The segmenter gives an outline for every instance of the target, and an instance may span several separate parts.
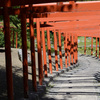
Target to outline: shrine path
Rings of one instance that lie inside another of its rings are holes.
[[[68,72],[66,72],[57,77],[50,83],[46,93],[41,99],[42,100],[100,100],[100,83],[98,82],[100,74],[99,71],[100,73],[100,63],[99,59],[95,58],[96,57],[86,56],[79,56],[79,66],[76,68]]]

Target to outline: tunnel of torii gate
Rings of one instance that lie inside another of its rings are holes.
[[[78,41],[78,36],[83,36],[85,37],[84,48],[84,54],[86,54],[86,37],[92,37],[91,40],[91,55],[93,55],[93,37],[96,37],[96,57],[97,55],[97,38],[100,38],[100,1],[92,1],[78,2],[73,0],[69,0],[66,2],[64,2],[68,0],[18,0],[0,0],[0,15],[3,15],[4,26],[5,42],[5,48],[6,66],[7,86],[8,100],[14,100],[13,90],[12,65],[11,53],[10,34],[10,25],[9,16],[12,15],[18,15],[21,20],[21,32],[22,42],[23,62],[23,80],[24,94],[24,98],[28,98],[28,73],[27,52],[27,44],[26,29],[30,29],[31,56],[32,70],[32,81],[33,91],[38,92],[37,88],[36,71],[36,65],[34,39],[34,29],[37,29],[37,41],[38,57],[38,61],[39,81],[39,85],[43,85],[43,79],[48,76],[47,66],[46,55],[45,38],[44,31],[47,31],[47,38],[48,52],[49,66],[50,74],[53,74],[51,55],[50,33],[51,30],[55,38],[54,39],[55,59],[56,72],[57,71],[59,70],[58,66],[57,47],[57,38],[59,41],[59,49],[60,63],[60,67],[61,69],[69,67],[72,64],[76,64],[78,61],[78,54],[77,50],[78,48],[78,44],[77,39]],[[65,61],[65,66],[63,66],[62,61],[62,53],[61,36],[63,36],[64,40]],[[99,42],[99,59],[100,57],[100,40]],[[26,22],[28,22],[30,26],[26,28]],[[42,55],[41,50],[41,45],[42,45],[43,51],[43,58]],[[13,6],[20,6],[20,8],[13,8]],[[34,21],[35,22],[37,23],[35,25]],[[41,43],[42,40],[42,44]]]

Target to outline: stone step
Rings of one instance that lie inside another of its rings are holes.
[[[98,100],[98,99],[97,95],[92,95],[84,94],[80,94],[70,95],[64,94],[66,95],[45,95],[47,96],[39,100]]]
[[[70,87],[74,88],[78,88],[85,87],[83,88],[96,87],[100,87],[100,83],[78,83],[70,84],[66,83],[64,84],[63,82],[63,85],[57,85],[51,84],[54,85],[54,89],[55,87],[58,88],[69,88]]]
[[[57,80],[61,81],[66,80],[66,81],[70,79],[70,80],[74,81],[72,80],[94,80],[96,78],[94,77],[69,77],[71,78],[63,77],[62,75],[62,78],[60,77],[55,80]]]

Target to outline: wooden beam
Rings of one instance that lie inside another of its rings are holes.
[[[76,2],[74,5],[70,3],[66,2],[59,6],[57,3],[53,4],[47,4],[33,5],[34,9],[33,7],[34,11],[32,12],[36,12],[37,11],[38,13],[42,12],[40,13],[47,12],[58,12],[56,11],[63,12],[70,12],[71,11],[76,12],[91,11],[99,11],[100,7],[100,1],[94,1],[96,2],[91,1],[89,2]],[[28,7],[27,5],[26,7]]]
[[[55,2],[59,2],[66,1],[68,0],[8,0],[8,2],[7,7],[16,6],[26,5],[33,4],[46,3]],[[4,1],[5,0],[0,0],[0,7],[4,7],[4,3],[5,5]]]
[[[59,29],[65,29],[65,28],[69,30],[70,28],[70,30],[77,29],[77,30],[80,29],[86,29],[84,30],[88,29],[86,30],[91,29],[99,29],[100,26],[99,21],[100,20],[94,21],[96,20],[90,21],[92,20],[88,21],[77,21],[79,22],[75,21],[71,22],[72,21],[68,22],[59,22],[54,25],[54,23],[42,24],[40,24],[40,28],[47,28],[52,29],[54,27],[57,29],[61,28]],[[34,25],[34,28],[36,28],[36,25]],[[29,28],[28,26],[27,29]],[[71,24],[70,25],[70,23],[71,23]],[[83,25],[83,23],[84,23],[84,24]]]
[[[49,25],[51,25],[55,27],[60,27],[58,26],[66,27],[68,26],[77,27],[75,26],[79,27],[81,25],[85,25],[83,26],[88,25],[98,25],[99,27],[100,23],[100,20],[95,20],[97,19],[93,20],[87,20],[77,21],[73,21],[59,22],[55,22],[55,24],[53,23],[49,23]]]
[[[97,19],[95,20],[100,19],[100,14],[97,14],[99,15],[95,15],[99,12],[100,13],[100,12],[99,10],[96,14],[96,11],[95,14],[91,12],[92,13],[82,13],[80,11],[80,14],[82,14],[82,15],[76,16],[73,14],[71,17],[70,14],[66,13],[67,16],[66,17],[61,13],[59,14],[62,14],[62,17],[57,16],[59,17],[54,17],[50,18],[52,17],[48,18],[50,17],[44,18],[40,18],[40,21],[46,21],[44,22],[49,21],[49,22],[53,21],[51,22],[56,21],[54,22],[61,21],[71,21],[78,20],[76,21],[81,20],[93,20]],[[36,22],[36,18],[34,18],[35,23]],[[28,18],[27,21],[28,22],[29,22]],[[87,14],[85,15],[83,15],[83,14]],[[77,13],[76,12],[76,14],[77,14]]]
[[[71,20],[76,20],[89,19],[100,19],[100,11],[89,11],[85,12],[64,12],[50,13],[37,14],[37,16],[35,13],[35,17],[33,14],[33,18],[35,18],[38,17],[36,18],[41,17],[40,20],[41,21],[61,21],[68,20],[66,21]],[[28,20],[27,18],[27,22],[29,22],[29,18]],[[34,19],[34,22],[36,22],[36,19]],[[28,18],[28,16],[26,17]]]
[[[66,31],[69,33],[78,34],[76,35],[81,36],[94,37],[100,37],[100,33],[99,35],[100,31],[99,32],[97,31],[87,31],[89,32],[85,31],[83,31],[77,32],[79,31],[74,32],[76,31],[70,32],[72,31]],[[63,31],[62,30],[62,32],[63,32]]]
[[[77,19],[81,17],[85,17],[86,19],[86,16],[90,16],[92,17],[94,15],[100,15],[100,11],[98,10],[86,11],[80,12],[82,11],[78,12],[74,11],[75,12],[63,12],[65,11],[53,13],[48,12],[48,14],[46,10],[46,12],[41,12],[40,14],[38,10],[37,9],[38,13],[36,11],[36,14],[33,14],[34,19],[35,18],[41,18],[39,17],[44,18],[48,18],[61,17],[65,17],[66,15],[67,20],[69,20],[74,19],[72,20]],[[15,14],[20,14],[20,13],[19,9],[18,12],[16,9]],[[27,14],[27,19],[29,17]],[[53,10],[52,12],[54,12]],[[55,11],[56,11],[56,10],[55,9]],[[42,13],[42,14],[41,15],[41,13]],[[87,18],[88,18],[89,17],[87,17]],[[41,20],[42,19],[40,19],[40,20]]]
[[[74,8],[73,5],[74,4],[69,4],[68,2],[66,3],[62,3],[64,4],[60,6],[56,3],[51,4],[47,4],[33,5],[31,13],[34,12],[32,13],[36,15],[33,17],[44,17],[42,16],[47,17],[48,14],[46,13],[49,12],[50,16],[54,15],[56,13],[50,14],[50,12],[59,12],[57,11],[64,12],[72,12],[70,11],[77,12],[81,12],[90,11],[88,12],[95,11],[99,11],[100,7],[100,1],[96,2],[98,1],[93,2],[93,1],[90,2],[84,2],[80,3],[80,2],[75,3],[74,7],[75,6]],[[25,5],[27,6],[24,8],[19,9],[21,8],[19,8],[15,9],[11,8],[11,3],[13,2],[10,3],[10,1],[17,2],[16,3],[16,4],[18,3],[20,5],[19,3],[23,1],[23,0],[18,0],[18,1],[16,0],[9,0],[9,5],[8,5],[10,8],[8,9],[9,15],[14,15],[18,14],[17,15],[21,14],[21,10],[22,10],[24,9],[27,13],[28,15],[30,10],[29,5]],[[3,4],[3,0],[0,0],[0,8]],[[3,14],[3,10],[1,8],[0,13],[1,16]],[[35,14],[38,13],[45,13],[47,14],[43,14],[43,16],[40,14]],[[36,2],[32,0],[27,0],[30,2],[31,1]],[[64,16],[60,14],[58,14],[61,16]],[[61,0],[57,0],[58,2]],[[55,15],[55,17],[57,16],[59,15]],[[43,2],[40,0],[39,0],[39,1]],[[25,1],[25,0],[24,1],[23,4]],[[45,0],[47,1],[49,0]]]

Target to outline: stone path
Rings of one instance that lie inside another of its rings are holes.
[[[58,77],[57,77],[50,83],[46,93],[45,96],[42,97],[41,100],[100,100],[100,84],[96,79],[95,75],[100,71],[100,61],[97,59],[92,57],[80,56],[79,59],[79,65],[80,63],[79,67],[76,68],[68,72],[66,72],[62,74]]]

